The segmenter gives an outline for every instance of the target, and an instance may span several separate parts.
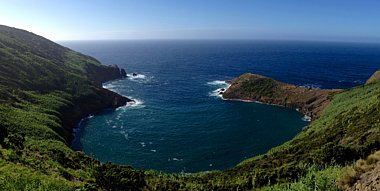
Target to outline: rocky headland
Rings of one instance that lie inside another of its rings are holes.
[[[101,87],[95,87],[96,94],[84,95],[75,99],[71,105],[63,110],[62,115],[62,124],[65,130],[65,131],[62,135],[69,144],[72,140],[72,134],[73,130],[81,119],[89,115],[102,110],[107,109],[114,109],[125,105],[129,102],[133,101],[133,100]]]
[[[328,89],[308,88],[280,82],[270,78],[256,74],[246,73],[230,81],[230,86],[223,94],[223,98],[233,100],[254,101],[269,104],[273,104],[296,109],[309,117],[313,120],[319,117],[324,109],[330,103],[330,95],[342,90],[333,89],[329,90]]]

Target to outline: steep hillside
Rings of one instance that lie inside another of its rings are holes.
[[[68,147],[71,141],[73,127],[82,118],[90,113],[107,108],[113,108],[124,105],[129,99],[102,88],[100,83],[125,76],[125,71],[120,69],[116,66],[104,66],[94,59],[71,50],[46,39],[26,31],[0,25],[0,161],[1,165],[0,172],[0,189],[19,190],[24,186],[28,186],[33,190],[42,186],[57,186],[61,185],[70,186],[80,185],[80,180],[88,176],[82,169],[90,168],[82,163],[86,161],[98,163],[95,159],[90,159],[83,154],[74,152]]]
[[[61,126],[54,129],[56,136],[64,139],[69,142],[71,138],[71,131],[76,121],[90,112],[109,107],[113,107],[125,104],[127,99],[120,96],[101,87],[101,83],[110,80],[121,78],[121,70],[116,66],[107,67],[102,65],[95,59],[73,51],[50,41],[44,38],[25,31],[4,26],[0,26],[0,100],[4,107],[13,106],[16,104],[22,105],[28,102],[38,102],[36,99],[52,94],[67,100],[67,102],[54,109],[60,109],[59,115],[55,116],[61,119],[56,126]],[[83,100],[88,100],[88,103],[98,103],[85,106]],[[27,134],[29,133],[24,128],[20,128]],[[22,117],[13,114],[14,117]]]

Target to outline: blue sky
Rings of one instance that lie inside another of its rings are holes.
[[[146,0],[43,0],[0,0],[0,24],[21,28],[25,29],[54,40],[95,40],[118,39],[286,39],[309,40],[352,41],[380,42],[380,0],[260,0]]]

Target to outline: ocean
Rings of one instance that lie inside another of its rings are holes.
[[[105,83],[104,87],[133,99],[137,102],[114,110],[107,110],[91,115],[80,122],[75,130],[72,146],[75,150],[80,150],[104,162],[110,161],[119,164],[126,164],[138,169],[149,169],[172,173],[190,173],[202,171],[221,170],[231,168],[243,160],[263,153],[289,140],[309,124],[302,115],[294,110],[282,107],[263,104],[221,100],[215,90],[228,87],[224,81],[248,72],[267,76],[277,80],[302,86],[321,88],[349,88],[364,84],[373,72],[380,68],[380,44],[370,44],[325,42],[276,41],[236,40],[126,40],[124,41],[69,41],[60,43],[82,53],[95,57],[104,64],[116,64],[126,69],[128,73],[127,78]]]

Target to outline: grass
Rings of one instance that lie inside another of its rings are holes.
[[[308,169],[306,175],[299,177],[296,181],[288,183],[280,184],[273,185],[273,186],[264,187],[259,191],[338,191],[342,190],[337,181],[337,177],[341,177],[344,172],[346,171],[346,167],[332,165],[322,169],[316,166],[313,166]]]
[[[0,190],[15,191],[43,191],[50,190],[71,191],[77,188],[81,187],[81,183],[77,182],[69,181],[57,175],[47,175],[38,171],[36,171],[18,164],[10,163],[0,159]]]

